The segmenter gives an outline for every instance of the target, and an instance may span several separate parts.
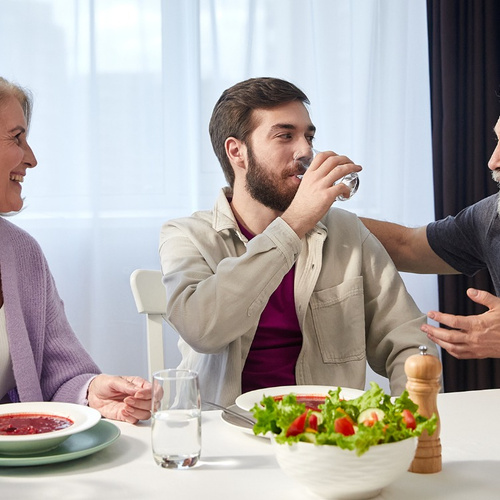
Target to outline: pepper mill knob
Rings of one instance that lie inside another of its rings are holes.
[[[440,433],[440,421],[437,406],[437,395],[440,389],[440,378],[442,370],[441,362],[437,357],[427,354],[427,346],[419,346],[420,353],[409,357],[405,363],[405,372],[407,376],[406,388],[412,401],[418,405],[418,412],[429,419],[435,413],[438,418],[437,428],[431,437],[425,430],[418,439],[418,443],[414,459],[408,471],[416,473],[434,473],[442,470],[442,463]]]

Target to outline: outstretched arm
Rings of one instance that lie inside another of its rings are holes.
[[[102,374],[95,377],[89,385],[88,394],[88,402],[89,406],[99,410],[104,417],[112,419],[125,421],[131,423],[136,423],[140,420],[146,420],[150,418],[151,402],[151,383],[139,377],[125,377],[106,375]]]
[[[444,261],[433,251],[428,242],[426,231],[426,226],[411,228],[394,223],[361,217],[363,223],[377,238],[384,246],[394,262],[399,271],[427,274],[457,274],[458,272]]]
[[[449,326],[451,329],[440,328],[425,324],[420,328],[427,334],[430,339],[447,351],[453,356],[460,359],[500,358],[500,298],[487,292],[468,288],[467,294],[473,301],[487,307],[488,311],[480,315],[461,316],[432,311],[428,312],[428,317],[442,324]]]

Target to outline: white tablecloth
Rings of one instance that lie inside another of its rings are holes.
[[[283,473],[276,462],[269,442],[263,438],[249,435],[223,421],[219,411],[203,412],[202,436],[203,448],[199,465],[190,470],[165,470],[156,465],[151,454],[149,424],[132,425],[116,422],[122,433],[119,439],[107,448],[90,456],[62,463],[32,467],[0,467],[0,495],[2,499],[109,500],[190,499],[239,499],[243,500],[272,499],[302,500],[319,498],[302,489]],[[431,499],[454,499],[475,500],[500,498],[500,390],[439,394],[438,405],[442,423],[441,434],[443,469],[440,473],[424,475],[408,473],[381,493],[377,498],[394,500]]]

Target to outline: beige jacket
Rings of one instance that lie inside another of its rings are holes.
[[[365,387],[366,361],[376,373],[389,378],[392,394],[400,394],[405,387],[404,360],[423,344],[428,346],[430,354],[437,354],[436,348],[418,328],[426,320],[408,293],[395,267],[381,244],[352,213],[333,207],[302,241],[281,218],[277,218],[260,234],[248,241],[241,233],[226,197],[230,192],[227,187],[221,193],[212,211],[195,212],[192,216],[169,221],[162,227],[160,239],[160,258],[167,294],[167,320],[180,335],[179,345],[182,355],[181,367],[199,371],[202,398],[225,405],[232,404],[241,391],[241,374],[262,312],[269,298],[291,267],[295,264],[295,306],[303,337],[303,344],[296,366],[296,384],[333,385],[361,389]]]

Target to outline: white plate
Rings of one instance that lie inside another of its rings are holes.
[[[253,425],[246,421],[238,418],[230,413],[222,410],[221,416],[222,420],[231,426],[240,430],[248,434],[255,436],[253,429]],[[246,417],[253,418],[253,414],[249,412],[240,408],[236,404],[228,407],[231,411],[242,415]],[[258,436],[263,437],[262,434]]]
[[[26,435],[0,435],[0,454],[5,455],[17,456],[29,454],[42,453],[57,447],[65,440],[72,435],[86,430],[94,426],[100,421],[101,417],[99,411],[89,407],[70,403],[48,402],[28,402],[26,403],[13,403],[0,405],[0,415],[23,413],[50,415],[65,417],[73,421],[73,424],[63,429],[45,433]]]
[[[264,396],[277,396],[289,394],[306,395],[327,395],[330,390],[336,391],[338,386],[304,385],[296,385],[294,386],[282,386],[259,389],[245,393],[237,397],[235,402],[238,407],[244,410],[249,411],[253,408],[255,404],[260,402]],[[341,395],[345,399],[353,399],[362,395],[366,391],[348,388],[342,388]]]

